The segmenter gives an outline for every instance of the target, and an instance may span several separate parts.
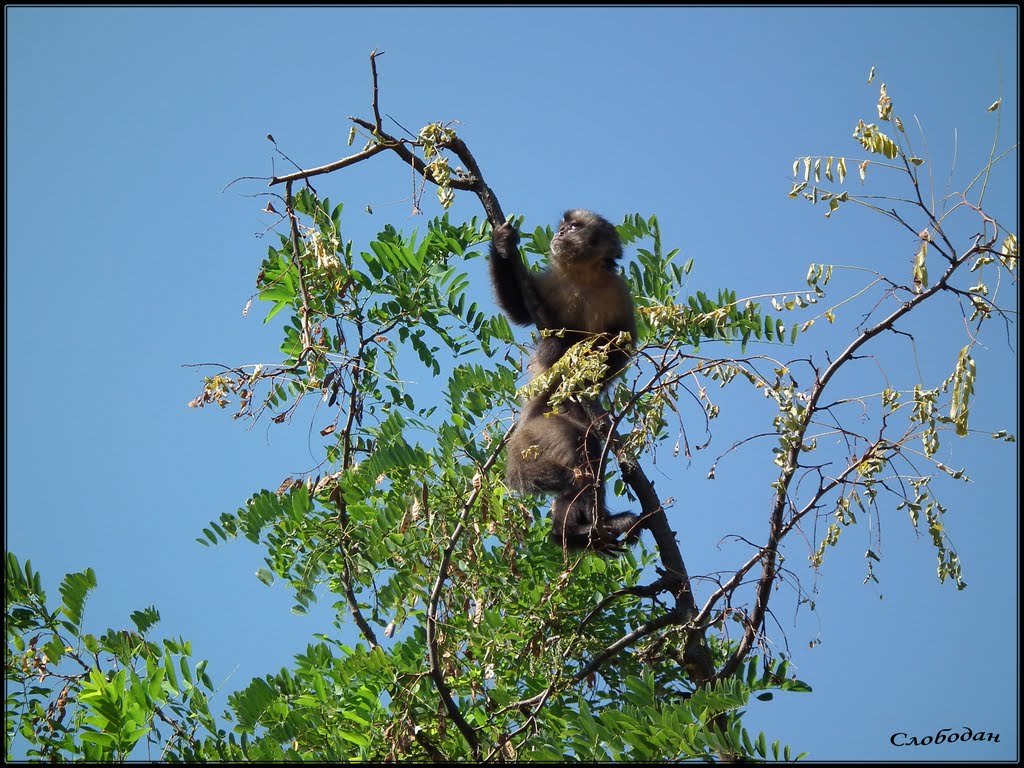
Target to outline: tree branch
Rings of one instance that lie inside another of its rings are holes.
[[[686,568],[675,537],[653,485],[636,462],[622,464],[622,477],[637,496],[660,552],[664,569],[662,579],[654,583],[675,595],[676,608],[652,623],[648,633],[665,624],[686,624],[698,613]],[[286,198],[290,202],[290,186],[293,181],[333,172],[366,160],[386,150],[391,150],[427,180],[436,185],[430,167],[412,150],[421,145],[418,141],[397,138],[383,131],[380,114],[378,76],[375,60],[382,52],[375,51],[370,55],[371,65],[374,123],[353,116],[348,119],[370,132],[374,143],[357,153],[324,166],[272,178],[269,185],[286,184]],[[432,676],[447,711],[477,755],[479,746],[474,733],[456,707],[441,671],[437,645],[437,609],[452,554],[462,532],[465,516],[479,494],[479,489],[473,490],[442,558],[438,577],[431,595],[427,618],[428,649]],[[477,196],[490,223],[494,226],[504,223],[506,218],[497,197],[485,181],[480,166],[464,141],[456,136],[442,145],[456,155],[467,170],[452,175],[449,185],[452,189],[470,192]],[[688,651],[695,682],[702,683],[714,677],[714,668],[701,631],[689,634]],[[588,666],[599,667],[613,651],[595,657]],[[614,647],[616,651],[629,644],[636,633],[632,633]],[[297,232],[294,214],[292,218],[293,238],[298,255]],[[482,469],[485,473],[497,458],[496,452]],[[365,622],[359,622],[358,610],[352,612],[362,629]],[[350,610],[357,608],[350,599]],[[508,440],[507,434],[498,449]]]
[[[310,299],[304,276],[305,272],[302,267],[300,237],[298,229],[298,218],[294,208],[294,200],[292,194],[292,181],[286,183],[285,201],[287,214],[289,219],[293,251],[293,260],[298,278],[302,305],[302,313],[301,324],[303,349],[298,358],[300,362],[312,347],[312,338],[309,327],[310,307]]]
[[[800,424],[790,439],[791,443],[784,462],[770,518],[768,541],[756,559],[762,562],[762,573],[756,586],[754,608],[747,620],[743,636],[734,652],[718,674],[722,677],[729,676],[737,670],[751,648],[764,620],[776,572],[775,564],[781,539],[793,528],[784,524],[784,516],[788,503],[790,485],[799,465],[798,458],[803,448],[803,439],[818,409],[818,403],[827,385],[842,366],[855,357],[857,351],[873,338],[885,331],[892,330],[896,322],[921,304],[945,289],[955,272],[974,255],[982,251],[982,246],[976,244],[962,256],[953,255],[953,259],[941,278],[930,288],[916,295],[874,326],[863,332],[836,358],[815,382],[807,401]],[[740,569],[735,576],[741,577],[745,570]]]
[[[288,183],[298,180],[302,180],[339,170],[367,159],[388,149],[386,145],[376,144],[368,147],[360,152],[326,165],[307,170],[303,170],[282,176],[275,176],[270,179],[269,186],[273,186],[283,183]]]
[[[425,162],[408,147],[420,146],[420,142],[395,138],[383,130],[378,101],[379,86],[375,58],[383,53],[375,49],[370,55],[372,82],[372,107],[374,115],[374,123],[355,117],[349,117],[350,121],[371,132],[374,143],[358,153],[323,166],[283,176],[275,176],[269,181],[270,186],[329,173],[363,161],[385,150],[391,149],[426,179],[432,183],[437,183]],[[451,188],[474,193],[479,199],[492,226],[497,226],[505,222],[505,216],[494,193],[485,183],[479,166],[466,144],[456,137],[442,145],[453,152],[465,166],[468,172],[455,175],[448,184]]]
[[[475,761],[480,759],[480,744],[475,732],[465,720],[453,698],[441,668],[441,660],[437,636],[438,608],[453,554],[465,528],[465,523],[469,513],[484,487],[483,479],[494,465],[508,441],[512,432],[511,428],[495,447],[490,456],[477,473],[473,490],[463,505],[457,524],[442,555],[438,570],[438,575],[430,595],[426,615],[426,635],[430,675],[447,712],[469,744]]]
[[[378,52],[375,48],[370,56],[370,60],[372,77],[372,106],[375,122],[375,133],[379,134],[382,133],[382,122],[379,110],[378,91],[378,78],[376,66],[376,58],[385,53],[382,51]]]
[[[352,571],[349,562],[349,550],[344,544],[344,539],[349,529],[349,521],[347,505],[339,480],[331,494],[331,498],[337,508],[342,560],[342,580],[346,601],[353,619],[372,649],[380,646],[375,633],[360,609],[353,584]],[[342,472],[349,470],[353,466],[352,430],[360,405],[358,396],[360,389],[360,377],[367,375],[365,369],[357,367],[353,371],[350,387],[346,423],[341,433],[342,447]],[[364,336],[362,322],[357,320],[357,328],[360,337],[359,344],[355,359],[361,360],[368,342]]]

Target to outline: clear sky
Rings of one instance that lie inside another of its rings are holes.
[[[319,423],[245,426],[218,412],[189,410],[202,378],[184,364],[274,362],[279,341],[259,305],[242,317],[265,248],[264,182],[225,185],[240,176],[270,176],[274,160],[268,132],[295,162],[311,168],[346,155],[347,115],[370,117],[368,54],[378,47],[382,110],[408,128],[455,119],[507,212],[554,225],[567,207],[590,207],[619,222],[626,213],[659,214],[665,244],[696,260],[688,291],[734,288],[741,296],[801,288],[809,262],[854,264],[909,271],[915,238],[862,210],[845,209],[826,222],[822,210],[786,198],[794,157],[821,153],[861,157],[850,135],[859,118],[872,119],[879,81],[885,81],[905,122],[920,117],[940,195],[954,163],[953,187],[964,185],[988,158],[997,119],[985,109],[1002,95],[1002,148],[1018,141],[1019,9],[975,6],[968,8],[6,8],[6,462],[5,524],[8,548],[43,572],[52,598],[64,573],[93,566],[101,584],[87,607],[91,631],[126,625],[131,612],[155,604],[163,618],[155,632],[188,638],[223,688],[214,711],[222,711],[228,693],[288,664],[316,632],[331,632],[328,606],[299,618],[283,586],[268,589],[254,577],[262,553],[246,541],[208,550],[194,542],[207,522],[315,462]],[[848,531],[817,577],[806,566],[806,546],[793,542],[787,564],[815,594],[816,610],[798,609],[791,590],[775,594],[772,634],[815,692],[751,704],[748,724],[820,759],[941,760],[1012,759],[1019,754],[1018,480],[1016,447],[982,437],[955,446],[947,436],[941,460],[970,470],[970,486],[942,485],[947,528],[966,569],[967,591],[936,583],[934,550],[889,503],[884,512],[881,584],[864,584],[867,525]],[[719,464],[716,481],[705,479],[710,461],[745,433],[771,430],[769,409],[748,396],[732,400],[711,448],[687,463],[646,464],[662,493],[677,498],[672,514],[691,574],[710,574],[746,558],[745,549],[722,537],[741,529],[762,533],[768,505],[766,443]],[[361,247],[386,222],[410,230],[409,171],[388,155],[316,184],[320,193],[346,203],[345,235]],[[972,425],[1017,431],[1018,335],[993,326],[976,354],[979,376]],[[919,364],[934,386],[947,373],[958,348],[941,328],[917,327]],[[1018,230],[1017,155],[1011,155],[987,192],[991,211],[1012,231]],[[997,742],[896,748],[889,741],[896,731],[922,737],[963,727],[1000,734]],[[833,329],[815,328],[810,349],[841,351],[860,318],[843,315]],[[904,346],[885,372],[912,387]],[[452,212],[457,218],[481,214],[475,198],[463,196]],[[877,367],[853,386],[884,388]],[[492,301],[481,279],[479,301]],[[439,213],[430,194],[425,213]]]

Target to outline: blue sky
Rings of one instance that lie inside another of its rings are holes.
[[[278,336],[261,323],[263,308],[241,316],[266,247],[263,182],[226,186],[239,176],[270,176],[274,159],[267,133],[301,166],[320,165],[346,154],[347,115],[370,116],[368,54],[378,47],[382,110],[413,131],[427,122],[455,120],[507,212],[526,215],[530,225],[555,224],[566,207],[589,207],[616,221],[628,213],[659,214],[665,242],[696,262],[687,291],[734,288],[741,296],[800,289],[810,261],[909,270],[914,238],[862,210],[845,209],[826,222],[821,210],[787,198],[793,158],[809,154],[862,155],[850,135],[859,118],[873,119],[878,83],[885,81],[905,122],[920,118],[940,195],[953,164],[953,188],[965,185],[988,157],[996,122],[986,108],[1002,95],[1001,148],[1018,140],[1019,17],[1017,8],[219,8],[6,8],[6,529],[8,548],[43,572],[53,597],[62,574],[93,566],[100,582],[86,613],[92,630],[126,624],[129,612],[154,604],[164,617],[157,631],[188,638],[226,694],[286,665],[316,632],[331,631],[329,610],[298,618],[282,585],[268,589],[254,577],[262,553],[244,541],[211,550],[194,543],[205,523],[315,462],[320,424],[245,427],[224,414],[188,410],[201,376],[184,364],[273,362]],[[943,447],[945,464],[969,467],[970,486],[941,486],[947,527],[966,568],[967,591],[937,584],[930,542],[911,532],[904,513],[885,509],[880,585],[863,584],[867,526],[850,530],[817,577],[807,568],[804,548],[793,545],[789,565],[815,594],[816,610],[797,609],[792,593],[776,593],[773,633],[815,692],[751,705],[749,725],[821,759],[948,760],[1009,759],[1018,755],[1018,486],[1016,446],[982,438]],[[691,574],[712,574],[746,557],[725,535],[764,527],[769,461],[765,444],[719,464],[716,481],[705,480],[709,462],[742,435],[771,429],[769,410],[748,395],[731,400],[710,449],[686,463],[647,464],[662,493],[678,499],[672,512]],[[363,246],[385,223],[411,230],[408,170],[386,155],[317,184],[318,191],[346,204],[344,236]],[[979,378],[972,425],[1017,432],[1017,334],[992,327],[976,353]],[[916,364],[903,367],[907,349],[886,341],[888,376],[911,387],[917,365],[934,384],[949,372],[962,325],[919,326]],[[1005,226],[1018,231],[1017,154],[994,177],[985,202]],[[920,737],[963,727],[1000,734],[1000,741],[897,749],[888,740],[897,731]],[[842,350],[859,318],[850,314],[806,339],[812,350]],[[875,368],[855,373],[850,386],[883,388]],[[480,215],[477,200],[463,195],[452,216]],[[492,301],[481,272],[479,301]],[[426,215],[439,212],[428,194]]]

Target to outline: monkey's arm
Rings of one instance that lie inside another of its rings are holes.
[[[528,271],[518,250],[519,234],[512,224],[506,222],[493,231],[490,253],[490,271],[498,304],[513,323],[520,325],[534,325],[540,329],[554,328],[553,317],[540,298],[535,279]]]

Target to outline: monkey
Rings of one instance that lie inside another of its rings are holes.
[[[626,544],[636,541],[640,534],[640,517],[630,512],[612,514],[606,509],[604,484],[601,475],[602,442],[587,408],[580,403],[565,401],[553,411],[542,395],[526,403],[508,447],[506,481],[516,490],[534,493],[553,494],[551,541],[567,550],[592,550],[604,554],[622,552],[619,537],[626,534]]]
[[[491,242],[490,271],[498,304],[513,323],[536,326],[542,333],[529,368],[534,378],[548,371],[575,343],[596,335],[611,341],[624,332],[629,334],[630,346],[615,344],[608,352],[608,362],[600,387],[601,392],[627,366],[637,336],[633,300],[626,281],[617,273],[616,262],[622,255],[622,244],[613,225],[595,213],[576,209],[567,211],[551,244],[550,268],[536,274],[527,269],[518,251],[519,232],[507,222],[494,229]],[[607,511],[601,465],[602,445],[589,404],[565,400],[555,408],[548,401],[559,383],[555,382],[524,406],[518,425],[510,441],[507,460],[507,482],[518,491],[554,494],[552,541],[571,551],[589,549],[605,553],[622,551],[617,539],[625,533],[627,544],[639,538],[640,518],[632,513],[611,514]]]
[[[519,325],[535,325],[542,333],[531,364],[531,372],[536,376],[549,370],[572,345],[585,338],[598,335],[609,341],[623,332],[630,333],[631,343],[636,343],[636,326],[633,300],[628,285],[616,270],[616,261],[622,257],[622,245],[614,226],[596,213],[578,209],[567,211],[551,243],[550,268],[535,274],[526,268],[518,250],[519,234],[513,225],[507,222],[494,229],[491,246],[490,270],[498,304],[512,322]],[[625,368],[633,351],[629,348],[617,346],[611,350],[602,389]],[[557,336],[543,331],[558,331]]]

